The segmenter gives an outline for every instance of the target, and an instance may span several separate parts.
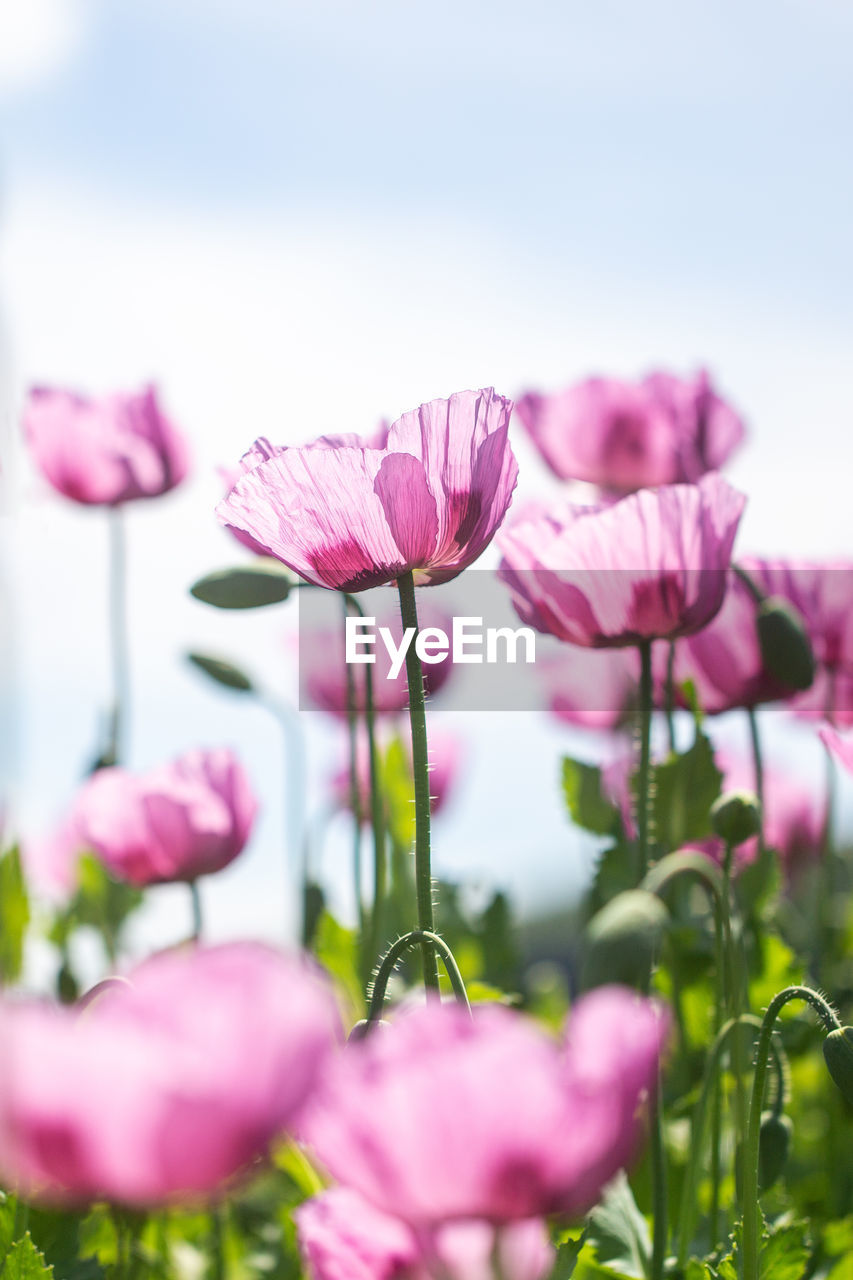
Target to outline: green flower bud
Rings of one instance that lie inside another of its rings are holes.
[[[853,1027],[842,1027],[831,1032],[823,1041],[823,1051],[827,1067],[832,1078],[847,1102],[853,1105]]]
[[[586,951],[581,985],[587,989],[611,983],[623,984],[645,992],[648,988],[653,964],[660,937],[668,920],[667,910],[656,895],[645,890],[625,891],[614,898],[593,917],[587,928]]]
[[[793,1128],[790,1118],[782,1113],[777,1115],[770,1112],[764,1112],[762,1116],[759,1139],[759,1186],[761,1190],[766,1190],[774,1184],[783,1172],[788,1156]]]
[[[759,1135],[759,1157],[758,1184],[761,1191],[769,1189],[780,1177],[787,1161],[793,1129],[792,1121],[785,1115],[766,1111],[762,1113]],[[735,1167],[736,1177],[736,1185],[738,1196],[742,1195],[741,1167],[743,1144],[738,1142]]]
[[[712,830],[730,846],[739,845],[757,834],[760,828],[760,807],[754,794],[744,791],[725,792],[713,804],[710,814]]]
[[[814,681],[816,667],[814,655],[809,637],[799,613],[784,600],[768,596],[758,608],[756,622],[759,644],[763,663],[767,671],[788,689],[800,691],[808,689]]]

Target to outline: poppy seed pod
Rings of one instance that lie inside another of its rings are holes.
[[[760,827],[760,807],[756,796],[749,791],[738,790],[723,793],[714,803],[710,811],[711,825],[714,833],[732,847],[739,845],[758,834]]]
[[[768,597],[761,603],[756,616],[756,626],[763,664],[769,673],[791,690],[804,691],[811,687],[815,677],[816,666],[812,645],[800,614],[787,602],[777,597]]]
[[[639,889],[624,892],[616,896],[591,919],[587,931],[587,944],[582,984],[585,989],[616,983],[647,992],[658,944],[668,918],[667,910],[656,895],[645,890]]]
[[[823,1053],[829,1073],[835,1083],[848,1103],[853,1105],[853,1027],[840,1027],[830,1033],[823,1042]]]
[[[787,1161],[793,1129],[793,1123],[787,1115],[765,1112],[762,1116],[759,1138],[759,1185],[762,1190],[766,1190],[774,1184],[780,1176]]]

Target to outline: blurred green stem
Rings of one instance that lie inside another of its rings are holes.
[[[102,758],[103,763],[118,764],[123,760],[126,743],[129,696],[129,663],[127,629],[126,568],[126,552],[124,518],[121,506],[110,507],[108,514],[109,536],[109,624],[112,677],[112,703],[109,716],[108,744]]]
[[[764,778],[763,757],[756,711],[754,707],[750,707],[747,711],[749,723],[754,775],[755,792],[759,806],[759,830],[758,834],[759,850],[763,852],[765,843],[764,830]]]
[[[638,837],[640,878],[644,877],[648,868],[649,840],[651,749],[652,683],[652,669],[651,640],[643,640],[639,645],[641,664],[639,720],[640,750],[637,825]]]
[[[428,945],[434,953],[441,957],[448,975],[457,1002],[470,1012],[470,1005],[464,983],[456,961],[448,944],[436,934],[418,929],[409,932],[394,943],[383,957],[375,978],[368,1013],[368,1021],[371,1025],[381,1018],[389,979],[399,961],[407,951],[418,945]]]
[[[203,927],[203,920],[200,891],[197,879],[188,882],[191,897],[192,917],[192,936],[195,942],[201,942]]]

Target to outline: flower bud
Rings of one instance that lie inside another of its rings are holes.
[[[381,1019],[376,1019],[372,1021],[366,1018],[363,1018],[356,1022],[353,1026],[347,1038],[347,1043],[351,1043],[364,1040],[370,1034],[375,1031],[383,1031],[391,1025],[387,1020]]]
[[[732,847],[739,845],[757,834],[760,828],[760,809],[756,796],[750,792],[738,790],[724,793],[714,803],[710,811],[711,825],[714,833]]]
[[[832,1078],[847,1102],[853,1105],[853,1027],[842,1027],[831,1032],[823,1041],[823,1051],[827,1067]]]
[[[759,1186],[762,1191],[772,1186],[780,1176],[787,1161],[793,1129],[790,1117],[765,1111],[762,1115],[759,1139]]]
[[[666,909],[655,894],[639,889],[624,892],[616,896],[593,917],[587,928],[586,952],[581,985],[586,989],[613,983],[622,984],[643,991],[648,989],[656,949],[668,917]]]
[[[812,685],[815,675],[815,660],[811,642],[800,615],[789,603],[776,597],[767,597],[760,606],[756,618],[757,633],[763,663],[767,671],[784,685],[792,690],[803,691]]]

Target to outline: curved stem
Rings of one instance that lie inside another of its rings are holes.
[[[639,643],[641,662],[639,724],[640,742],[639,787],[637,821],[640,877],[645,876],[648,866],[650,799],[650,746],[652,703],[652,681],[651,640],[645,640]]]
[[[109,540],[109,625],[112,678],[112,703],[110,712],[108,743],[104,758],[113,764],[121,763],[124,755],[127,726],[129,695],[129,662],[127,633],[126,556],[124,517],[120,507],[111,507],[108,513]]]
[[[742,1280],[759,1280],[759,1193],[758,1188],[760,1125],[769,1053],[776,1019],[784,1005],[795,999],[803,1000],[818,1014],[828,1034],[841,1027],[840,1021],[828,1002],[817,992],[802,986],[791,986],[778,993],[770,1003],[762,1021],[758,1044],[745,1147],[743,1201]]]
[[[457,1001],[470,1012],[470,1005],[462,976],[450,947],[441,937],[430,931],[416,929],[402,936],[391,946],[381,961],[374,981],[367,1018],[368,1023],[373,1023],[381,1017],[389,979],[399,961],[405,953],[419,944],[429,946],[431,950],[441,956]]]
[[[754,772],[755,792],[759,805],[759,830],[758,834],[759,850],[763,852],[764,848],[764,780],[763,757],[758,726],[756,711],[754,707],[749,707],[747,711],[749,723]]]
[[[686,1264],[694,1229],[697,1200],[697,1187],[704,1137],[705,1119],[709,1100],[714,1096],[720,1075],[720,1065],[728,1040],[736,1028],[748,1025],[760,1031],[762,1021],[754,1015],[743,1014],[736,1018],[727,1020],[716,1034],[706,1061],[701,1091],[694,1110],[691,1135],[690,1152],[682,1193],[679,1217],[678,1242],[678,1265],[683,1268]],[[777,1078],[777,1099],[784,1101],[786,1076],[783,1058],[776,1043],[771,1044]],[[712,1251],[716,1242],[711,1240]]]
[[[409,628],[414,628],[414,634],[406,652],[406,665],[409,699],[415,803],[415,867],[418,925],[425,932],[434,933],[434,919],[430,855],[430,808],[428,752],[423,678],[420,659],[417,653],[418,624],[413,573],[409,571],[397,580],[404,633]],[[435,954],[430,944],[424,941],[422,947],[424,982],[427,992],[438,991],[438,972]]]

